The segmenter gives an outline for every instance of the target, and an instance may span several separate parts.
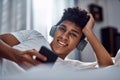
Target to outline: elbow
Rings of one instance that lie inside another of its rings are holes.
[[[114,65],[114,64],[112,60],[111,61],[107,61],[102,63],[97,62],[99,63],[99,67],[105,67],[109,66]]]

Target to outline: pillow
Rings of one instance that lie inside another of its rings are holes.
[[[120,66],[120,49],[119,49],[115,57],[115,64],[116,66]]]

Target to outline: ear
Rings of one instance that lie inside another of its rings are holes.
[[[77,49],[81,51],[84,49],[87,44],[87,41],[84,39],[82,39],[79,44],[78,43]]]
[[[49,34],[51,37],[54,37],[57,27],[58,26],[53,25],[55,26],[52,26],[52,27]]]

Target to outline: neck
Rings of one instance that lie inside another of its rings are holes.
[[[66,56],[64,55],[58,54],[58,56],[64,60]]]

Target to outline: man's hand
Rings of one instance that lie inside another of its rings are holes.
[[[17,54],[15,54],[15,62],[24,68],[29,68],[33,66],[35,66],[39,64],[42,64],[42,62],[36,60],[34,57],[36,57],[42,60],[42,61],[46,61],[47,59],[47,58],[35,50],[33,48],[33,50],[19,51],[19,53]]]
[[[32,50],[21,51],[17,49],[12,48],[12,46],[16,45],[20,43],[16,38],[17,37],[12,36],[14,35],[8,34],[2,34],[4,35],[0,35],[0,57],[3,58],[8,59],[15,62],[21,66],[26,67],[31,67],[42,63],[39,61],[39,62],[35,59],[32,57],[35,56],[44,61],[46,60],[46,57],[41,54],[40,54],[35,50],[34,49]]]
[[[86,14],[90,17],[87,23],[83,29],[82,30],[83,33],[90,31],[92,31],[92,30],[94,26],[95,21],[91,13]]]

